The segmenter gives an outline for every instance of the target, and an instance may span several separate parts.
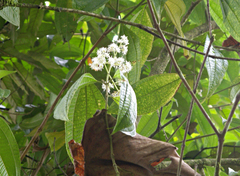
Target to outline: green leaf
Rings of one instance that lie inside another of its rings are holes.
[[[147,58],[150,53],[152,49],[152,47],[154,36],[146,32],[145,31],[138,28],[137,29],[134,27],[129,28],[138,36],[140,44],[141,57],[140,60],[140,67],[142,67],[147,59]],[[152,24],[147,12],[147,9],[144,8],[135,15],[134,14],[133,20],[134,18],[133,22],[142,24],[146,26],[152,27]],[[133,50],[129,50],[130,53]]]
[[[80,0],[72,0],[73,5],[73,9],[74,8],[85,11],[91,12],[99,8],[108,2],[110,0],[97,0],[99,1],[93,0],[84,0],[86,1]]]
[[[52,152],[59,150],[65,143],[65,131],[63,130],[64,131],[57,132],[53,132],[45,133],[45,135],[47,139],[50,146]]]
[[[147,114],[142,116],[138,124],[137,129],[137,133],[144,136],[149,137],[156,129],[158,125],[158,120],[159,118],[157,112],[155,112],[153,113]]]
[[[160,22],[161,18],[161,13],[163,9],[164,5],[167,0],[152,0],[154,11],[155,9],[155,13],[159,22]]]
[[[214,59],[210,57],[208,57],[206,61],[206,66],[209,77],[209,81],[208,92],[206,98],[209,98],[214,92],[221,83],[222,80],[227,70],[228,66],[228,62],[227,60],[219,59]],[[216,49],[212,46],[211,47],[209,53],[209,55],[220,56],[218,57],[223,57],[223,55]],[[204,52],[205,54],[209,45],[210,41],[209,37],[207,35],[204,47]]]
[[[226,28],[233,37],[234,38],[238,41],[240,41],[240,34],[239,30],[240,26],[240,9],[238,8],[240,5],[240,4],[239,0],[220,0],[221,9],[222,9],[223,18],[223,22]]]
[[[155,111],[166,104],[166,103],[170,101],[171,99],[175,94],[180,85],[181,81],[181,80],[178,75],[179,74],[171,73],[173,74],[168,74],[154,75],[143,79],[132,85],[135,92],[137,98],[138,108],[138,115],[142,115],[150,113]]]
[[[181,16],[184,15],[185,11],[186,11],[186,7],[183,1],[184,0],[177,0],[179,1],[173,0],[168,0],[164,5],[166,11],[171,20],[175,26],[180,36],[184,38],[184,34],[182,30],[181,23]],[[184,49],[184,56],[188,59],[190,58],[190,54],[188,50]],[[188,46],[187,45],[186,41],[182,41],[182,43],[184,46]]]
[[[63,36],[63,40],[67,42],[68,41],[72,38],[73,35],[76,30],[77,26],[77,20],[79,16],[79,14],[70,13],[64,12],[55,12],[55,22],[58,33],[62,35]],[[56,4],[57,7],[61,7],[72,8],[72,0],[58,0]]]
[[[240,84],[237,85],[231,88],[230,94],[230,98],[232,102],[234,102],[237,95],[240,91]],[[239,83],[240,83],[240,76],[239,76],[232,81],[232,85]]]
[[[127,36],[129,41],[128,50],[128,52],[126,56],[126,59],[131,62],[132,66],[132,70],[128,73],[128,79],[131,85],[138,81],[140,79],[141,69],[141,63],[142,53],[140,45],[140,42],[138,36],[131,30],[124,26],[121,29],[121,33]]]
[[[1,10],[0,11],[0,16],[14,25],[19,27],[20,25],[20,11],[19,7],[5,7]]]
[[[76,92],[80,89],[90,84],[96,83],[98,81],[89,73],[85,73],[87,74],[82,75],[71,87],[66,94],[62,99],[56,108],[54,112],[54,117],[55,119],[59,119],[65,121],[69,120],[68,117],[69,110],[71,102],[74,97]]]
[[[3,78],[3,77],[13,73],[16,73],[16,71],[12,71],[0,70],[0,79]]]
[[[69,120],[65,122],[65,143],[67,144],[73,138],[76,142],[81,143],[84,126],[87,119],[91,118],[95,114],[96,110],[105,108],[105,100],[102,95],[100,91],[98,89],[94,84],[84,84],[83,86],[79,87],[75,93],[73,93],[73,98],[68,102],[69,104],[68,118]],[[71,156],[70,151],[68,145],[66,145],[67,150],[69,156]]]
[[[10,128],[6,122],[1,117],[0,120],[0,140],[1,138],[0,147],[0,174],[6,176],[20,176],[21,170],[20,172],[21,167],[20,156],[18,145]]]
[[[26,70],[21,63],[17,62],[14,62],[13,64],[15,69],[16,69],[18,73],[22,78],[31,90],[32,91],[43,100],[45,99],[45,95],[44,90],[40,86],[37,81],[36,78],[32,77],[34,76]]]
[[[6,98],[10,95],[11,91],[7,89],[1,89],[0,87],[0,100],[2,98]]]
[[[229,33],[225,26],[223,22],[223,15],[221,10],[220,1],[218,0],[211,0],[209,1],[210,7],[209,7],[210,9],[210,13],[212,17],[222,31],[228,34]],[[205,1],[205,4],[207,4],[207,0],[203,0]]]
[[[40,80],[44,87],[45,87],[55,94],[58,95],[60,91],[62,86],[59,80],[54,77],[51,75],[44,73],[40,73],[42,74],[38,74],[37,76]]]
[[[124,80],[121,84],[120,95],[119,108],[118,112],[117,121],[112,132],[112,134],[113,134],[121,130],[121,132],[125,133],[126,135],[135,136],[136,134],[136,128],[135,124],[137,116],[137,104],[136,97],[135,93],[133,89],[129,83],[127,79],[124,75],[121,75],[121,76]]]
[[[37,36],[37,33],[42,22],[43,17],[44,13],[44,10],[40,9],[32,9],[34,8],[30,9],[30,20],[28,26],[27,31],[35,36]]]
[[[61,58],[70,57],[77,57],[82,56],[82,52],[79,48],[79,47],[71,45],[70,47],[67,43],[63,45],[59,45],[55,47],[50,51],[50,55],[51,57],[56,56]]]
[[[27,129],[31,129],[36,127],[40,125],[42,122],[44,118],[43,114],[41,113],[39,113],[34,116],[33,117],[24,119],[19,125],[21,128]]]

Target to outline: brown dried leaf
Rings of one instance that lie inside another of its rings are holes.
[[[71,154],[74,160],[74,163],[75,173],[80,176],[84,176],[84,163],[85,165],[84,158],[84,150],[82,145],[78,143],[77,143],[73,140],[72,140],[68,142]]]
[[[178,163],[179,163],[179,156],[176,151],[176,147],[169,143],[151,139],[138,134],[134,137],[128,136],[120,132],[117,132],[112,136],[113,140],[113,147],[115,159],[119,168],[121,175],[122,176],[134,175],[139,176],[155,176],[159,175],[163,176],[171,176],[176,175]],[[115,175],[112,165],[110,154],[110,147],[108,134],[106,129],[105,120],[106,109],[95,113],[94,117],[86,121],[83,137],[82,143],[85,153],[85,174],[91,176],[106,176],[106,175],[110,176]],[[156,165],[156,162],[160,162],[164,158],[169,158],[172,162],[169,166],[163,169],[157,171],[152,165]],[[195,176],[195,171],[183,161],[181,176]],[[115,125],[116,119],[108,114],[108,119],[110,130]],[[200,176],[198,173],[196,176]]]

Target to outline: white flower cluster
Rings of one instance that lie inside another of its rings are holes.
[[[118,36],[114,36],[113,41],[107,48],[103,47],[98,50],[97,53],[97,57],[92,58],[92,62],[90,65],[91,69],[95,70],[96,71],[101,71],[104,67],[108,70],[107,71],[109,75],[112,67],[116,69],[119,69],[121,73],[126,73],[130,72],[132,68],[131,63],[125,60],[124,58],[128,51],[128,46],[129,42],[127,36],[123,35],[118,40]],[[112,83],[108,82],[109,83],[103,82],[102,84],[102,88],[105,92],[108,84],[108,92],[110,95],[110,89],[116,88],[118,90],[113,92],[111,96],[114,97],[118,97],[120,93],[120,92],[115,82],[112,81]],[[106,66],[109,65],[111,66]]]
[[[128,46],[129,42],[127,36],[123,35],[124,36],[121,36],[119,40],[117,36],[114,37],[113,42],[113,43],[108,46],[108,48],[103,47],[98,50],[97,53],[97,57],[95,57],[92,59],[92,63],[90,65],[91,69],[95,70],[96,71],[101,71],[103,68],[105,64],[109,64],[110,66],[120,70],[123,73],[127,73],[131,71],[132,67],[130,62],[126,61],[125,62],[124,56],[127,54],[128,50]]]

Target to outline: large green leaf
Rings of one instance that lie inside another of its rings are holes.
[[[175,94],[180,85],[181,81],[181,80],[178,75],[178,74],[173,73],[171,74],[164,74],[151,76],[143,79],[132,85],[135,92],[137,98],[138,108],[138,115],[142,115],[150,113],[155,111],[166,104],[166,103],[170,101],[171,99]]]
[[[209,98],[214,92],[221,83],[222,80],[227,70],[228,66],[228,62],[227,60],[219,59],[214,59],[210,57],[208,57],[206,61],[206,66],[209,77],[209,81],[208,92],[206,98]],[[213,55],[221,57],[223,57],[223,55],[216,49],[212,46],[211,47],[209,53],[209,55]],[[210,41],[209,37],[207,35],[204,48],[204,52],[205,54],[209,45]]]
[[[70,13],[64,12],[55,12],[55,22],[58,33],[62,35],[64,41],[69,41],[72,37],[76,30],[77,26],[77,20],[79,16],[79,14]],[[72,0],[58,0],[56,4],[57,7],[61,7],[72,8]]]
[[[137,116],[137,105],[136,96],[134,91],[128,81],[124,75],[121,75],[121,76],[124,80],[121,84],[120,94],[119,107],[117,119],[117,121],[114,127],[112,134],[113,134],[121,130],[121,132],[125,133],[126,135],[135,136],[136,134],[136,128],[135,124]]]
[[[139,29],[140,28],[131,27],[130,29],[138,36],[140,44],[141,57],[140,60],[140,67],[142,67],[147,59],[147,58],[150,53],[152,49],[152,45],[154,36],[148,33],[143,30]],[[151,21],[148,15],[147,11],[148,10],[144,8],[144,9],[140,11],[132,18],[133,22],[142,24],[146,26],[152,27]],[[128,51],[131,52],[131,50]]]
[[[11,91],[7,89],[1,89],[0,87],[0,99],[3,98],[7,98],[10,94]]]
[[[131,30],[124,26],[121,29],[121,31],[122,35],[126,35],[128,37],[129,43],[128,48],[128,52],[126,56],[126,59],[131,62],[132,66],[132,70],[128,73],[128,79],[131,85],[138,81],[140,79],[141,69],[141,63],[142,53],[140,45],[140,41],[137,35]]]
[[[22,64],[18,62],[14,62],[13,64],[15,69],[16,69],[18,73],[22,78],[31,90],[32,91],[43,100],[45,99],[45,94],[43,89],[39,84],[34,76],[25,69]]]
[[[182,14],[183,16],[186,10],[186,7],[184,2],[182,1],[184,0],[177,0],[179,1],[173,0],[167,0],[165,4],[164,3],[164,7],[168,15],[171,19],[171,20],[175,26],[178,32],[181,37],[184,37],[184,34],[182,30],[181,24],[181,20]],[[190,54],[188,50],[184,49],[184,55],[186,58],[190,58]],[[184,46],[188,46],[187,45],[186,41],[182,41],[182,43]]]
[[[1,10],[0,11],[0,16],[14,25],[19,27],[20,25],[20,11],[19,7],[5,7]],[[17,4],[17,1],[16,2]]]
[[[68,121],[65,122],[65,143],[67,143],[71,140],[74,139],[76,142],[81,143],[84,127],[86,120],[92,117],[96,111],[96,110],[105,108],[105,101],[101,93],[98,89],[94,84],[84,84],[84,85],[78,88],[73,94],[71,101],[68,101],[69,105],[68,117]],[[68,145],[66,145],[69,156],[71,156]]]
[[[3,77],[13,73],[16,73],[16,71],[12,71],[0,70],[0,79],[3,78]]]
[[[18,145],[10,128],[6,122],[1,117],[0,120],[0,140],[1,138],[0,147],[0,174],[6,176],[20,176],[21,170],[20,172],[21,167],[20,156]]]
[[[239,30],[240,26],[240,9],[238,8],[240,5],[240,1],[238,0],[220,0],[221,9],[222,9],[223,18],[223,22],[226,28],[233,37],[234,38],[238,41],[240,41],[240,34]]]
[[[70,110],[70,105],[75,97],[75,93],[86,86],[90,84],[96,83],[98,81],[89,73],[85,73],[87,74],[82,75],[71,87],[66,94],[62,99],[56,108],[54,112],[54,117],[55,119],[59,119],[65,121],[69,120],[68,118],[69,108]]]

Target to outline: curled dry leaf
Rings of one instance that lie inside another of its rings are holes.
[[[179,162],[179,156],[176,151],[176,147],[171,144],[164,142],[152,139],[142,136],[138,134],[134,137],[129,136],[124,134],[119,131],[112,136],[113,144],[114,156],[120,171],[121,176],[161,176],[175,176],[177,171],[177,167]],[[110,147],[108,134],[106,129],[105,120],[106,110],[102,110],[95,113],[94,117],[88,120],[85,125],[83,136],[82,144],[84,149],[85,155],[85,175],[90,176],[116,176],[112,164],[110,154]],[[182,164],[182,169],[181,176],[200,176],[200,175],[184,162]],[[165,168],[158,170],[152,167],[161,162],[164,158],[168,158],[172,161],[170,165]],[[116,120],[113,116],[107,115],[110,129],[116,124]]]
[[[230,36],[225,40],[223,41],[222,46],[225,47],[239,47],[240,45],[240,43],[237,41],[231,36]]]
[[[85,165],[84,158],[84,150],[82,145],[78,143],[77,143],[73,140],[72,140],[68,142],[69,147],[71,152],[71,154],[74,160],[74,163],[75,173],[80,176],[84,176],[84,163]]]

